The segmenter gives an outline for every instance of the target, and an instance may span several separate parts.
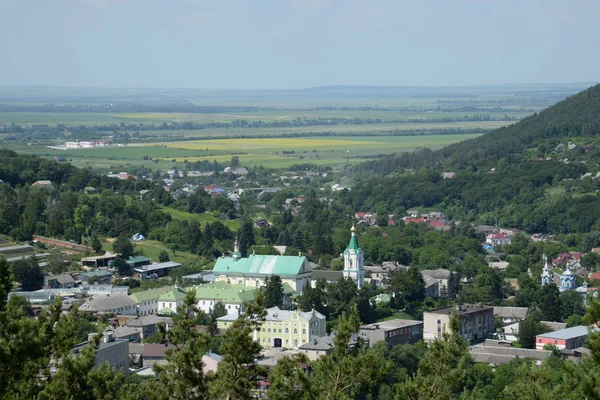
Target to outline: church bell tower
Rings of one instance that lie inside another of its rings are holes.
[[[359,289],[364,285],[364,255],[363,250],[359,247],[356,235],[356,230],[355,226],[352,226],[351,231],[351,237],[348,245],[343,254],[344,258],[344,267],[343,274],[344,278],[350,277],[356,281]]]

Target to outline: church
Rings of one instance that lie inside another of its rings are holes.
[[[252,254],[244,258],[242,257],[236,240],[232,257],[223,256],[218,259],[213,269],[216,282],[222,281],[254,288],[264,285],[265,279],[272,275],[280,276],[284,285],[289,285],[297,294],[301,294],[306,284],[314,286],[314,282],[320,277],[324,278],[329,282],[334,282],[339,279],[349,277],[355,280],[359,289],[364,285],[364,252],[359,246],[356,234],[356,228],[352,225],[350,241],[342,255],[344,259],[344,271],[324,271],[314,270],[306,257],[301,255],[295,256],[259,255]]]
[[[562,293],[569,290],[573,290],[581,294],[583,301],[584,305],[587,305],[587,283],[585,283],[581,286],[577,288],[576,281],[576,275],[571,271],[569,262],[567,262],[564,272],[561,274],[559,291]],[[544,263],[543,271],[541,276],[542,286],[547,285],[553,283],[554,274],[549,268],[547,257],[543,255]]]

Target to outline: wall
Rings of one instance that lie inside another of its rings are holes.
[[[86,252],[94,252],[92,248],[85,246],[73,243],[44,237],[40,236],[33,235],[33,240],[38,241],[47,245],[71,249]]]

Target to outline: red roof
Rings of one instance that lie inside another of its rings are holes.
[[[426,219],[424,218],[405,218],[404,221],[407,224],[411,223],[415,223],[417,224],[426,222]]]
[[[589,278],[591,280],[589,281],[600,280],[600,272],[595,272],[597,273],[593,273]]]
[[[393,219],[389,219],[388,221],[388,225],[392,226],[396,224],[395,223]]]
[[[355,215],[356,218],[362,218],[364,217],[366,213],[364,212],[357,212]]]
[[[447,225],[445,223],[438,221],[433,221],[428,224],[432,227],[446,227]]]

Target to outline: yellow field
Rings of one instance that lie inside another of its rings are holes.
[[[237,150],[260,149],[272,148],[287,149],[301,148],[338,147],[348,147],[372,145],[380,145],[380,142],[370,141],[348,140],[341,140],[318,138],[258,138],[256,139],[248,138],[242,139],[223,139],[177,142],[170,142],[157,144],[163,146],[188,150]]]

